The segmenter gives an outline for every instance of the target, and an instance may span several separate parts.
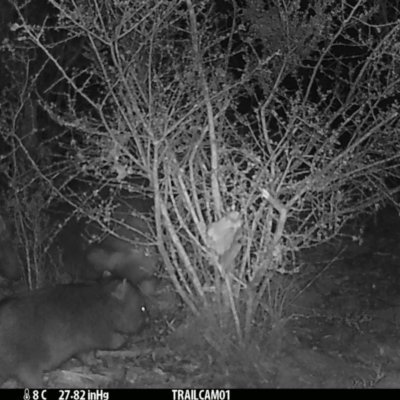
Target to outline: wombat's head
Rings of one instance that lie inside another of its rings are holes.
[[[129,284],[126,280],[122,281],[111,281],[111,295],[113,299],[113,316],[112,316],[115,329],[121,333],[132,334],[140,332],[148,323],[148,315],[145,304],[144,298],[138,289]]]

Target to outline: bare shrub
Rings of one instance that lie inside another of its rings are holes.
[[[399,90],[398,59],[398,21],[382,24],[376,17],[380,11],[360,0],[353,6],[315,0],[302,9],[300,2],[272,1],[268,7],[262,1],[252,0],[239,10],[232,1],[230,14],[218,13],[211,2],[146,1],[122,2],[81,1],[68,3],[51,0],[57,24],[51,27],[29,23],[17,2],[13,2],[19,16],[12,29],[19,41],[28,43],[40,50],[57,75],[61,93],[54,103],[42,94],[41,106],[56,123],[73,131],[73,136],[53,137],[51,141],[69,147],[63,171],[70,171],[68,177],[80,175],[133,190],[132,178],[138,176],[149,180],[154,199],[157,243],[167,273],[185,303],[195,314],[204,308],[216,310],[221,321],[233,321],[239,340],[250,334],[255,315],[260,309],[270,322],[281,319],[287,294],[281,285],[281,277],[292,277],[302,272],[296,258],[299,251],[335,237],[348,220],[395,199],[398,187],[400,145],[397,94]],[[74,46],[79,49],[79,59],[89,67],[72,68],[61,54]],[[46,182],[56,182],[31,156],[29,160]],[[52,186],[60,197],[66,184],[62,182]],[[42,32],[53,32],[53,42]]]

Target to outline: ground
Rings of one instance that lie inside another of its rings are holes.
[[[303,253],[300,258],[307,275],[297,286],[297,291],[282,317],[271,324],[258,323],[254,337],[244,348],[239,348],[227,338],[221,336],[221,349],[208,337],[205,323],[179,317],[184,312],[179,307],[164,313],[162,307],[155,305],[158,310],[151,327],[140,335],[133,338],[125,349],[114,352],[100,352],[87,358],[84,364],[73,359],[61,368],[46,375],[47,385],[51,387],[185,388],[189,387],[216,388],[254,387],[265,388],[400,388],[400,348],[398,341],[400,318],[400,217],[394,209],[386,209],[368,221],[359,242],[351,239],[358,232],[353,226],[347,229],[348,236]],[[9,380],[5,387],[15,387],[16,383]]]

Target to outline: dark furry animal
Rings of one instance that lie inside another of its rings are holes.
[[[103,276],[104,272],[108,272],[117,278],[127,279],[133,285],[138,285],[142,282],[152,278],[156,272],[159,262],[159,256],[152,235],[153,229],[151,219],[152,201],[133,197],[124,192],[124,196],[115,199],[115,206],[107,223],[108,230],[95,221],[85,218],[79,220],[74,217],[69,218],[73,211],[64,204],[58,204],[49,214],[55,225],[61,225],[62,229],[57,235],[48,253],[52,262],[56,264],[59,260],[69,275],[81,280],[97,279]],[[107,199],[107,193],[103,193],[100,197]]]
[[[85,262],[91,266],[93,270],[97,271],[102,273],[106,271],[120,278],[127,279],[133,285],[137,285],[146,280],[152,278],[156,271],[159,260],[155,245],[151,243],[151,228],[148,221],[142,216],[132,214],[132,203],[121,202],[113,212],[114,222],[111,230],[116,234],[101,235],[101,231],[99,227],[94,224],[87,225],[86,229],[88,232],[89,236],[104,236],[101,240],[90,245],[87,250]]]
[[[117,349],[126,342],[122,334],[135,334],[145,327],[147,316],[142,295],[126,281],[106,280],[100,283],[84,285],[62,285],[23,293],[0,301],[0,385],[13,376],[18,378],[25,387],[43,387],[43,372],[53,369],[70,358],[81,353],[98,349]]]

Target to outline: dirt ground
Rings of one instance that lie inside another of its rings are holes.
[[[67,387],[182,388],[186,387],[233,388],[237,387],[260,388],[400,388],[400,346],[398,340],[400,320],[400,217],[394,209],[386,209],[369,221],[363,234],[361,242],[353,241],[351,229],[348,236],[336,242],[305,252],[301,257],[308,273],[307,282],[290,304],[283,319],[271,326],[259,325],[260,334],[244,349],[236,349],[232,346],[225,346],[227,339],[223,338],[225,350],[218,352],[198,341],[197,336],[208,336],[200,325],[178,322],[179,309],[173,313],[163,313],[163,304],[157,303],[158,316],[150,328],[142,334],[132,339],[129,346],[123,350],[112,352],[100,352],[87,358],[85,365],[73,359],[57,370],[46,375],[48,387]],[[15,387],[16,383],[9,380],[4,387]]]

